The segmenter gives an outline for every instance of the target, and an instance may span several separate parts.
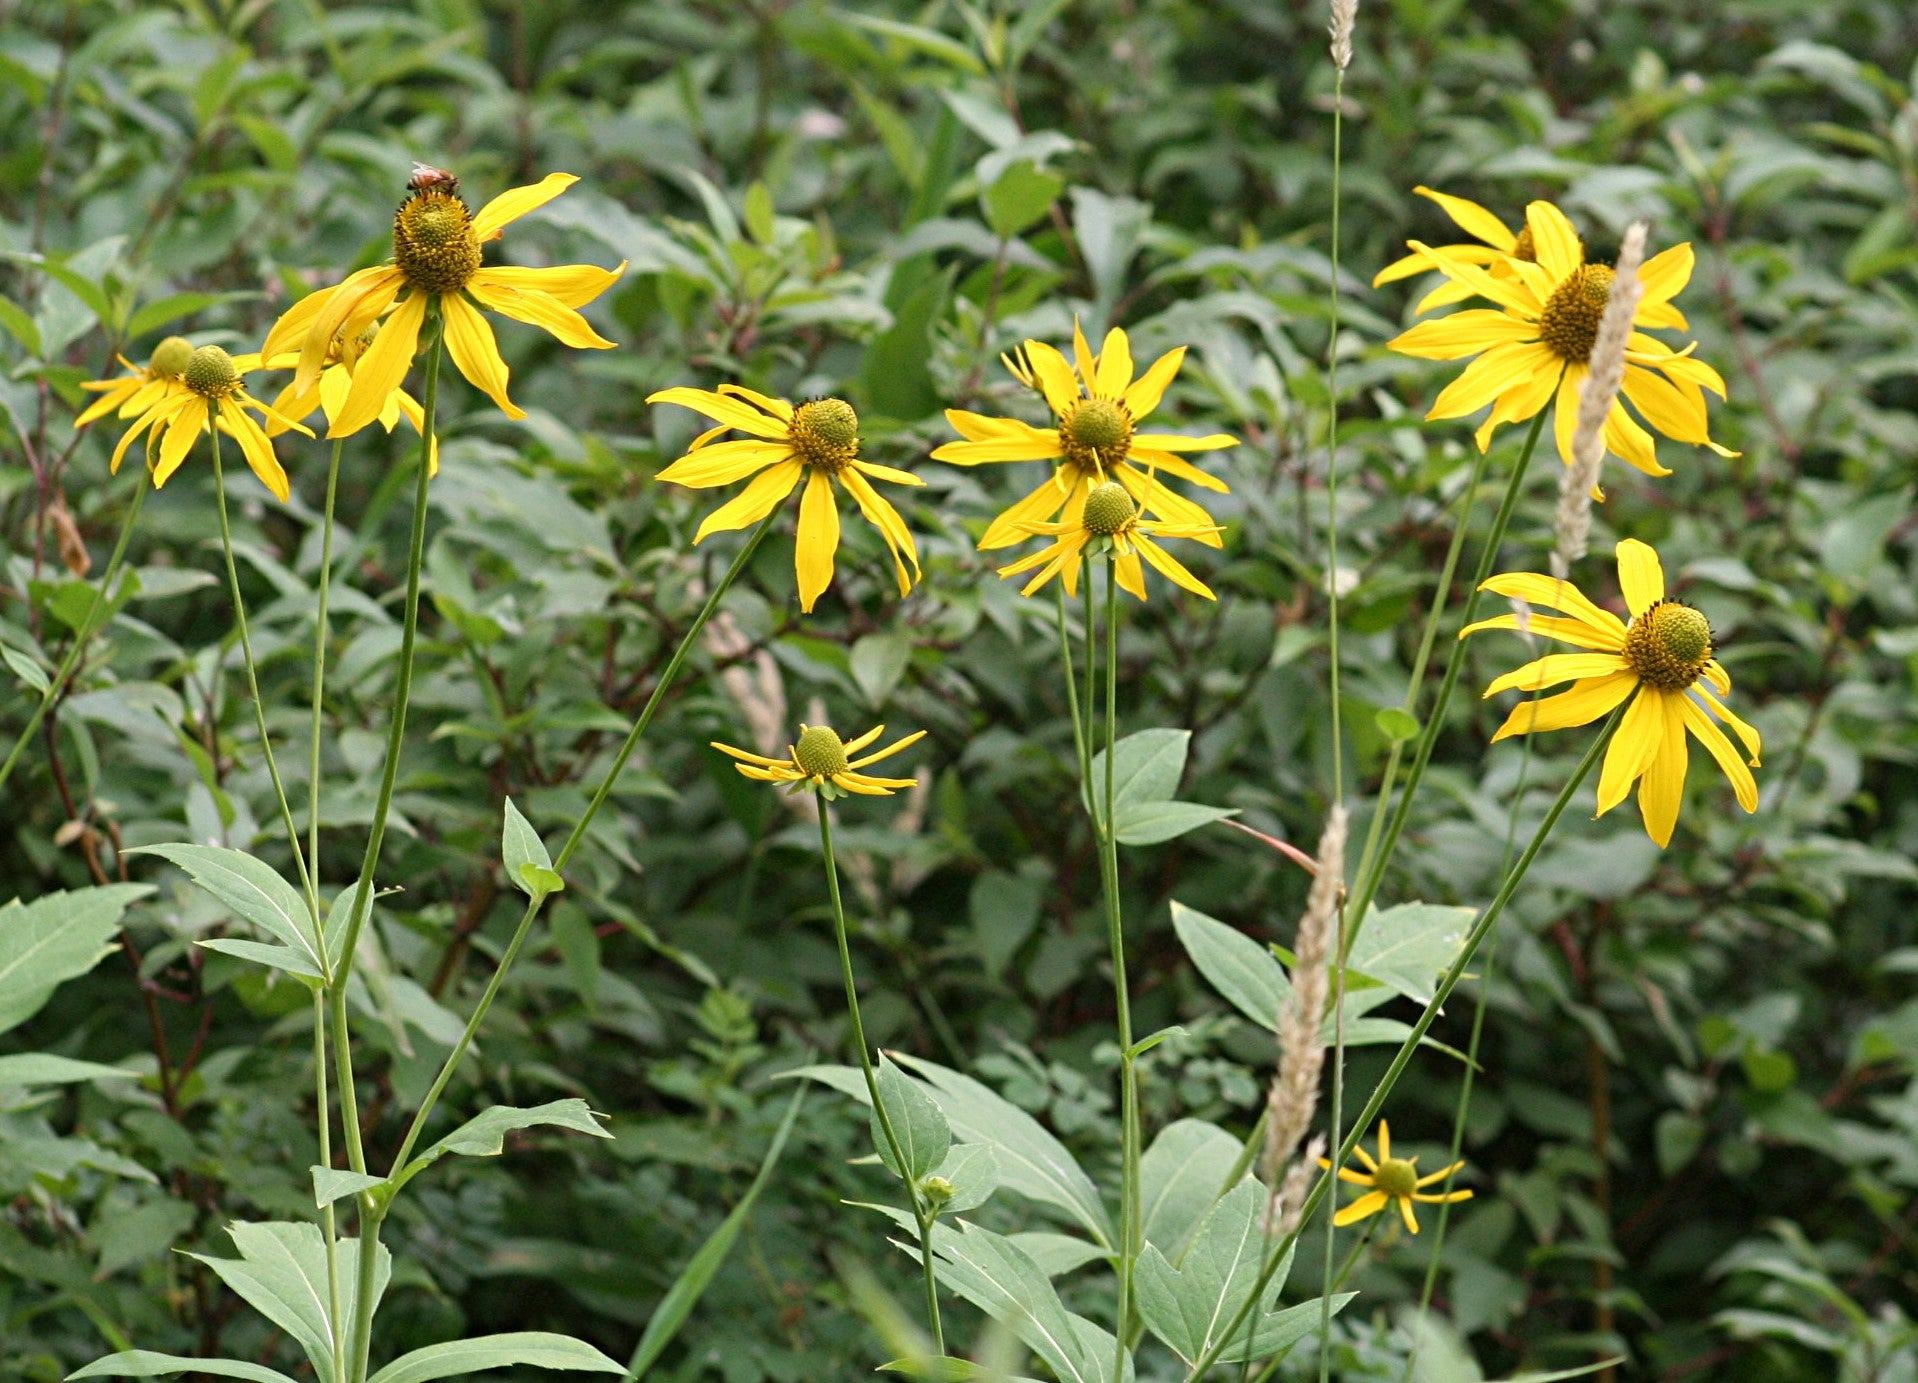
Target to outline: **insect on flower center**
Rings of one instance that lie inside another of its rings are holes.
[[[1061,420],[1060,433],[1063,449],[1068,457],[1084,468],[1101,470],[1124,459],[1127,454],[1133,431],[1131,418],[1123,405],[1107,399],[1085,399],[1072,405]]]
[[[1539,319],[1539,333],[1544,342],[1569,363],[1583,364],[1589,360],[1604,310],[1609,300],[1614,274],[1612,267],[1601,265],[1583,265],[1559,284],[1546,302]]]
[[[207,345],[193,351],[181,372],[182,378],[189,389],[209,399],[225,398],[236,392],[239,386],[239,375],[231,356],[219,346]]]
[[[1091,533],[1109,537],[1124,531],[1136,518],[1137,510],[1132,498],[1123,485],[1109,480],[1093,487],[1087,498],[1083,515],[1084,526]]]
[[[1633,620],[1626,632],[1622,656],[1639,679],[1663,689],[1676,691],[1688,688],[1701,677],[1714,652],[1712,632],[1706,619],[1698,610],[1669,600],[1655,603]]]
[[[1381,1160],[1372,1180],[1374,1188],[1390,1197],[1398,1198],[1409,1197],[1416,1190],[1418,1177],[1414,1163],[1408,1159],[1386,1158]]]
[[[848,769],[848,759],[843,742],[830,726],[802,727],[802,732],[793,750],[795,758],[801,768],[810,775],[821,776],[844,772]]]
[[[158,378],[171,379],[178,376],[185,370],[195,351],[193,344],[185,338],[178,336],[169,336],[157,344],[149,359],[149,371]]]
[[[825,398],[799,405],[788,427],[788,442],[799,460],[830,473],[840,472],[857,457],[859,444],[857,413],[848,403],[836,398]]]
[[[394,220],[394,262],[412,288],[436,295],[455,292],[464,287],[481,266],[481,249],[468,207],[459,197],[430,187],[407,198],[399,207]]]

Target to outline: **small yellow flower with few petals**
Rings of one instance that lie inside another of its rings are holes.
[[[841,527],[832,483],[844,485],[868,521],[879,531],[893,557],[900,596],[907,595],[920,570],[914,539],[898,511],[871,485],[869,477],[913,487],[925,484],[913,474],[860,459],[857,413],[843,400],[828,397],[796,405],[728,383],[713,391],[678,386],[649,395],[648,404],[676,404],[703,414],[719,424],[696,438],[686,454],[660,472],[659,479],[693,488],[710,488],[753,477],[742,492],[705,518],[695,536],[695,544],[714,532],[743,529],[764,519],[805,479],[794,549],[801,609],[809,613],[832,580]],[[713,439],[733,429],[752,436],[713,444]]]
[[[843,795],[882,796],[916,785],[916,779],[891,779],[867,775],[859,770],[900,752],[922,739],[927,732],[918,731],[879,751],[857,759],[850,758],[879,738],[885,728],[882,724],[849,742],[843,742],[831,726],[803,726],[797,743],[789,746],[786,760],[775,759],[713,741],[711,746],[740,761],[734,765],[739,774],[756,780],[790,785],[789,792],[815,791],[828,801]]]
[[[332,351],[374,329],[327,436],[346,437],[381,418],[412,365],[430,304],[439,308],[446,349],[458,371],[513,419],[526,415],[508,396],[509,372],[481,307],[541,328],[570,347],[601,349],[613,347],[575,310],[603,294],[624,272],[580,265],[533,268],[483,265],[482,245],[501,237],[502,228],[565,192],[578,178],[569,174],[551,174],[539,183],[504,192],[473,215],[459,195],[457,180],[439,170],[418,169],[395,216],[393,262],[354,273],[338,285],[309,294],[282,316],[261,350],[266,359],[297,351],[296,397],[314,389]]]
[[[369,328],[351,342],[335,341],[317,380],[303,393],[298,392],[296,383],[289,383],[272,402],[272,409],[286,419],[304,420],[318,409],[330,425],[343,413],[352,385],[354,365],[371,341],[375,328]],[[425,431],[422,405],[401,387],[395,387],[383,403],[377,419],[389,434],[403,417],[418,435]],[[265,368],[287,369],[296,367],[298,356],[288,354],[267,362]],[[439,457],[437,435],[429,449],[429,474],[437,474]],[[270,436],[286,430],[281,422],[268,422],[267,431]]]
[[[1076,594],[1081,567],[1089,550],[1111,552],[1118,587],[1145,601],[1144,563],[1149,564],[1180,587],[1207,599],[1216,599],[1214,592],[1154,541],[1157,537],[1178,537],[1204,541],[1219,532],[1217,525],[1187,525],[1144,519],[1130,492],[1120,483],[1107,480],[1093,485],[1078,508],[1078,515],[1058,522],[1021,521],[1017,526],[1019,533],[1054,537],[1055,541],[1047,548],[999,570],[1000,577],[1009,577],[1039,568],[1020,593],[1030,596],[1056,576],[1061,577],[1068,595]]]
[[[1438,246],[1438,252],[1460,262],[1484,266],[1493,277],[1505,280],[1517,279],[1517,272],[1506,261],[1538,262],[1530,225],[1522,225],[1516,233],[1491,211],[1475,202],[1418,185],[1413,192],[1437,203],[1462,229],[1482,243]],[[1428,256],[1415,251],[1380,270],[1373,280],[1373,287],[1434,271]],[[1475,294],[1471,286],[1448,280],[1427,294],[1413,310],[1420,315],[1436,307],[1467,300]]]
[[[1230,435],[1140,434],[1135,428],[1156,409],[1181,366],[1187,348],[1175,347],[1135,378],[1129,339],[1121,328],[1110,329],[1096,357],[1075,323],[1073,363],[1051,345],[1031,340],[1004,362],[1017,379],[1042,395],[1057,420],[1055,427],[1040,429],[1013,418],[997,418],[957,409],[946,409],[946,418],[964,440],[941,445],[931,458],[963,465],[1032,460],[1059,460],[1053,476],[995,518],[977,545],[982,551],[1010,546],[1032,531],[1026,525],[1059,517],[1068,528],[1076,526],[1090,488],[1107,479],[1118,481],[1146,511],[1181,527],[1208,530],[1198,540],[1219,547],[1212,518],[1203,508],[1166,487],[1158,477],[1162,473],[1223,494],[1229,487],[1174,453],[1211,451],[1239,445]]]
[[[1688,766],[1688,733],[1702,743],[1733,786],[1740,807],[1755,812],[1759,796],[1753,775],[1713,716],[1739,736],[1753,766],[1759,765],[1760,736],[1718,698],[1731,693],[1730,677],[1715,657],[1712,630],[1701,612],[1665,597],[1664,575],[1656,552],[1644,543],[1627,538],[1616,549],[1620,586],[1631,617],[1629,625],[1590,601],[1567,582],[1537,574],[1506,574],[1489,579],[1481,589],[1565,613],[1570,619],[1530,613],[1525,623],[1529,631],[1591,652],[1545,656],[1493,681],[1485,696],[1509,689],[1533,692],[1568,681],[1578,683],[1572,690],[1517,705],[1493,739],[1589,724],[1633,697],[1606,751],[1598,791],[1598,815],[1621,803],[1638,782],[1640,812],[1649,835],[1661,848],[1669,843],[1679,813]],[[1460,638],[1482,630],[1519,628],[1516,615],[1504,615],[1467,625]]]
[[[123,355],[117,358],[130,373],[117,377],[81,383],[81,388],[102,395],[76,417],[74,427],[83,427],[110,413],[118,411],[122,417],[137,417],[163,395],[183,388],[180,377],[194,351],[192,343],[183,337],[170,336],[157,343],[146,367],[137,367]]]
[[[244,387],[244,376],[260,367],[258,355],[232,356],[218,346],[206,345],[192,351],[178,377],[178,387],[168,387],[153,397],[117,445],[110,466],[115,473],[134,439],[148,433],[147,452],[155,488],[162,487],[184,461],[196,439],[212,427],[235,438],[255,475],[284,503],[290,496],[290,483],[263,428],[245,411],[250,408],[283,427],[312,437],[311,431],[296,421],[279,416],[273,409],[251,396]]]
[[[1410,241],[1416,253],[1458,285],[1497,304],[1499,309],[1471,309],[1416,325],[1387,344],[1392,350],[1437,361],[1478,357],[1440,393],[1426,417],[1433,420],[1466,416],[1490,404],[1491,412],[1475,436],[1482,451],[1499,425],[1530,419],[1555,401],[1554,432],[1561,459],[1570,466],[1581,388],[1615,273],[1609,265],[1584,263],[1583,246],[1566,216],[1549,202],[1534,201],[1526,214],[1536,262],[1503,257],[1515,277],[1500,278],[1448,251]],[[1724,457],[1737,455],[1709,438],[1705,389],[1725,397],[1725,384],[1716,370],[1692,356],[1693,345],[1677,352],[1639,330],[1629,336],[1621,399],[1615,402],[1602,431],[1606,448],[1649,476],[1671,474],[1657,459],[1653,436],[1625,409],[1626,401],[1657,431],[1674,440],[1708,447]],[[1686,320],[1670,300],[1688,283],[1695,262],[1690,244],[1680,244],[1651,257],[1638,271],[1644,294],[1632,322],[1636,328],[1684,328]]]
[[[1346,1227],[1396,1205],[1407,1230],[1416,1236],[1420,1227],[1412,1204],[1448,1204],[1473,1198],[1470,1188],[1441,1194],[1423,1194],[1423,1188],[1442,1181],[1465,1165],[1461,1161],[1421,1178],[1416,1169],[1417,1156],[1405,1160],[1391,1157],[1389,1125],[1382,1118],[1377,1129],[1378,1156],[1376,1161],[1357,1143],[1352,1151],[1367,1170],[1363,1172],[1347,1167],[1338,1170],[1339,1180],[1368,1188],[1367,1193],[1335,1213],[1334,1225]],[[1330,1170],[1330,1160],[1319,1158],[1319,1166]]]

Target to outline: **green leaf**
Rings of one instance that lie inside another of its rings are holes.
[[[1038,167],[1030,160],[1022,159],[1011,163],[980,197],[987,224],[1001,239],[1011,239],[1043,218],[1066,186],[1062,175]]]
[[[744,208],[744,225],[749,236],[761,246],[769,247],[774,243],[775,221],[775,210],[772,196],[763,182],[755,180],[749,188],[746,195]]]
[[[135,1350],[113,1354],[87,1365],[67,1376],[69,1381],[92,1377],[153,1377],[185,1372],[195,1372],[247,1380],[251,1383],[296,1383],[288,1375],[261,1365],[244,1361],[178,1356],[143,1350]]]
[[[566,1336],[544,1332],[519,1332],[478,1337],[423,1347],[400,1357],[374,1374],[368,1383],[414,1383],[518,1365],[554,1369],[625,1373],[621,1366],[590,1344]]]
[[[1129,807],[1171,800],[1178,786],[1188,754],[1190,731],[1158,728],[1136,732],[1117,741],[1113,759],[1113,798],[1115,819],[1123,820]],[[1102,748],[1092,756],[1088,779],[1084,787],[1088,809],[1096,819],[1102,812],[1105,790],[1105,752]]]
[[[936,1208],[941,1215],[954,1215],[965,1213],[985,1203],[998,1187],[997,1159],[990,1145],[982,1143],[959,1143],[953,1145],[932,1175],[945,1180],[951,1187],[950,1197]]]
[[[37,324],[29,314],[8,298],[0,297],[0,325],[17,339],[31,357],[40,357],[43,352],[41,332]]]
[[[1282,967],[1267,948],[1240,931],[1173,900],[1170,911],[1176,933],[1198,970],[1216,990],[1251,1020],[1276,1034],[1280,1017],[1291,1000],[1292,989]]]
[[[611,1138],[583,1099],[569,1098],[530,1108],[493,1106],[453,1131],[415,1158],[395,1179],[400,1186],[444,1155],[493,1156],[503,1153],[505,1136],[510,1132],[541,1126],[560,1127],[602,1138]]]
[[[172,295],[147,303],[135,312],[127,328],[127,335],[137,337],[185,317],[224,303],[258,298],[256,293],[222,293],[186,292]]]
[[[6,645],[0,645],[0,657],[30,691],[44,696],[50,687],[50,681],[46,673],[36,660],[26,653]]]
[[[1116,808],[1116,838],[1122,845],[1143,846],[1161,843],[1218,821],[1238,815],[1238,809],[1215,807],[1183,801],[1159,801],[1155,802],[1133,802]]]
[[[901,43],[935,58],[961,71],[974,75],[983,75],[986,70],[984,63],[966,45],[944,33],[923,26],[847,10],[833,10],[832,15],[841,21]]]
[[[1140,1200],[1144,1240],[1160,1249],[1173,1262],[1179,1261],[1191,1236],[1208,1210],[1223,1194],[1241,1152],[1241,1141],[1212,1123],[1196,1119],[1180,1119],[1162,1129],[1139,1162]]]
[[[387,1183],[388,1179],[348,1170],[340,1170],[315,1165],[310,1168],[316,1207],[323,1208],[343,1197],[356,1195]]]
[[[230,955],[296,976],[323,981],[325,977],[306,954],[288,947],[231,938],[209,938],[196,940],[196,944],[205,949]]]
[[[111,1079],[137,1079],[139,1073],[118,1067],[46,1053],[24,1053],[0,1057],[0,1089],[52,1084],[69,1084]]]
[[[17,899],[0,909],[0,1032],[5,1032],[34,1015],[61,983],[88,972],[110,951],[128,905],[152,892],[151,886],[122,884],[46,894],[25,905]]]
[[[883,1164],[896,1175],[913,1183],[934,1171],[943,1162],[952,1143],[952,1132],[939,1106],[919,1083],[906,1077],[888,1056],[881,1054],[876,1079],[880,1103],[898,1145],[897,1157],[876,1109],[869,1117],[871,1137]]]
[[[917,1359],[903,1358],[880,1365],[878,1371],[898,1374],[928,1383],[1033,1383],[1038,1382],[1027,1377],[1009,1375],[965,1359],[946,1357]]]
[[[1478,913],[1474,908],[1412,902],[1369,913],[1366,923],[1354,934],[1348,953],[1348,967],[1378,981],[1421,1005],[1432,1000],[1437,978],[1452,964]]]
[[[215,1272],[232,1290],[302,1346],[320,1378],[332,1377],[333,1366],[327,1250],[318,1225],[307,1223],[238,1223],[228,1225],[228,1233],[242,1256],[236,1260],[189,1254]],[[336,1244],[341,1322],[353,1319],[358,1295],[359,1240],[342,1238]],[[374,1266],[373,1303],[375,1311],[391,1275],[391,1255],[384,1245],[378,1245]]]
[[[1389,707],[1378,711],[1375,716],[1376,726],[1389,743],[1398,743],[1408,741],[1420,734],[1420,722],[1412,715],[1401,708]]]
[[[897,630],[863,636],[854,643],[849,656],[849,666],[853,678],[873,709],[880,709],[897,686],[909,665],[913,649],[912,638],[905,632]]]
[[[553,869],[551,858],[538,834],[510,799],[505,802],[502,842],[502,856],[508,878],[529,897],[540,899],[564,888],[564,882]]]
[[[723,1264],[778,1163],[802,1107],[807,1087],[799,1084],[754,1179],[741,1200],[687,1262],[653,1312],[626,1369],[632,1383],[639,1383],[676,1335]]]
[[[165,844],[127,850],[128,855],[149,854],[158,856],[181,867],[199,885],[246,920],[301,954],[318,970],[324,969],[310,930],[312,920],[303,897],[272,868],[242,851],[211,845]]]

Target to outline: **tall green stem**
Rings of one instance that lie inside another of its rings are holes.
[[[1074,734],[1075,751],[1082,782],[1086,780],[1089,770],[1089,749],[1072,660],[1064,587],[1061,581],[1055,585],[1056,617],[1062,668],[1065,680],[1068,706]]]
[[[1366,922],[1369,909],[1409,815],[1437,739],[1443,727],[1445,714],[1466,660],[1463,639],[1453,644],[1431,714],[1424,726],[1404,789],[1368,873],[1358,880],[1349,908],[1353,940]],[[1481,586],[1490,575],[1550,409],[1542,409],[1534,418],[1489,533],[1464,608],[1463,623],[1469,625],[1474,619],[1482,594]]]
[[[1140,1192],[1140,1127],[1136,1062],[1131,1022],[1117,853],[1115,810],[1115,771],[1117,728],[1116,690],[1118,668],[1119,612],[1115,564],[1108,560],[1105,616],[1104,757],[1097,826],[1110,955],[1113,966],[1117,1031],[1121,1058],[1122,1108],[1122,1166],[1120,1240],[1118,1247],[1118,1301],[1115,1319],[1114,1383],[1123,1379],[1132,1304],[1134,1269],[1139,1250]],[[1089,564],[1084,573],[1089,595],[1092,574]],[[1087,637],[1090,645],[1092,627],[1088,621]]]
[[[331,1169],[332,1161],[326,1039],[326,1005],[323,989],[315,989],[313,996],[315,1081],[318,1151],[318,1166]],[[328,1296],[328,1333],[334,1361],[333,1383],[343,1383],[345,1363],[341,1336],[341,1303],[338,1264],[338,1240],[335,1204],[330,1202],[320,1211],[326,1259]]]
[[[1571,800],[1600,759],[1626,709],[1622,704],[1604,723],[1513,867],[1508,871],[1492,901],[1464,939],[1459,952],[1439,980],[1432,997],[1402,1043],[1331,1160],[1331,1168],[1319,1175],[1301,1208],[1300,1226],[1309,1223],[1334,1186],[1336,1169],[1344,1165],[1389,1096],[1477,952],[1497,923]],[[1187,1383],[1194,1383],[1205,1375],[1259,1300],[1299,1233],[1296,1229],[1274,1244],[1250,1293],[1219,1332],[1214,1345],[1197,1358],[1187,1376]]]
[[[923,1286],[927,1313],[936,1356],[945,1357],[943,1328],[937,1295],[932,1236],[936,1214],[924,1203],[881,1095],[861,1016],[833,843],[830,806],[822,797],[818,802],[822,848],[852,1038],[857,1050],[873,1111],[899,1175],[904,1180],[920,1230]]]
[[[347,994],[359,938],[370,910],[381,849],[402,755],[416,651],[421,579],[429,503],[432,450],[435,438],[438,385],[444,351],[444,336],[436,301],[429,306],[420,441],[409,552],[402,637],[393,709],[379,788],[337,972],[330,981],[331,1012],[343,1128],[351,1170],[364,1174],[367,1170],[354,1083],[347,1013]],[[365,1383],[370,1349],[374,1273],[385,1205],[366,1193],[359,1197],[358,1289],[350,1338],[347,1383]]]
[[[554,860],[554,870],[563,872],[644,735],[699,636],[777,517],[776,511],[761,521],[709,596],[670,659],[589,804]],[[513,935],[457,1043],[442,1066],[410,1123],[388,1174],[403,1179],[407,1161],[443,1091],[463,1059],[527,937],[544,901],[544,894],[531,898]]]
[[[100,617],[109,604],[111,590],[119,573],[138,517],[150,487],[148,471],[142,466],[140,480],[97,590],[68,651],[0,768],[0,788],[9,780],[25,748],[55,700],[62,695],[98,625]]]

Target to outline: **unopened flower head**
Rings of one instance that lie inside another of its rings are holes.
[[[1354,1143],[1353,1152],[1365,1170],[1343,1167],[1338,1170],[1339,1180],[1366,1188],[1366,1193],[1334,1214],[1334,1226],[1345,1227],[1395,1206],[1408,1232],[1416,1235],[1420,1230],[1413,1203],[1446,1204],[1472,1199],[1471,1189],[1429,1194],[1425,1189],[1448,1178],[1465,1165],[1458,1161],[1440,1170],[1421,1176],[1416,1168],[1417,1156],[1402,1158],[1392,1157],[1389,1124],[1382,1118],[1377,1129],[1377,1159],[1367,1153],[1362,1144]],[[1320,1157],[1318,1165],[1329,1170],[1331,1163]]]
[[[680,386],[649,395],[648,404],[674,404],[700,412],[718,424],[695,438],[686,454],[658,473],[661,480],[693,488],[710,488],[752,478],[740,494],[707,516],[695,535],[695,544],[714,532],[747,528],[765,518],[804,481],[795,547],[795,565],[802,611],[810,612],[832,581],[841,530],[834,485],[843,487],[885,542],[893,558],[899,595],[906,596],[920,571],[915,541],[899,512],[870,484],[873,479],[915,487],[925,483],[915,475],[861,459],[857,411],[841,399],[828,398],[795,404],[728,383],[712,391]],[[747,438],[715,443],[714,439],[734,429],[749,434]]]
[[[1598,815],[1620,804],[1637,784],[1640,811],[1649,836],[1661,847],[1669,844],[1681,806],[1689,762],[1688,736],[1701,742],[1732,785],[1740,807],[1755,812],[1759,794],[1750,768],[1759,765],[1760,736],[1720,700],[1731,692],[1731,679],[1716,658],[1713,632],[1703,613],[1666,597],[1664,575],[1657,554],[1644,543],[1629,538],[1616,546],[1619,582],[1631,618],[1628,624],[1590,601],[1567,581],[1522,572],[1491,578],[1480,588],[1564,613],[1565,618],[1532,613],[1527,622],[1530,632],[1590,651],[1541,657],[1491,682],[1485,696],[1512,689],[1530,693],[1571,681],[1573,690],[1520,702],[1493,739],[1588,724],[1630,701],[1606,751],[1598,789]],[[1467,626],[1459,637],[1486,630],[1517,628],[1513,615],[1503,615]],[[1720,722],[1738,737],[1750,762],[1735,749]]]
[[[786,759],[776,759],[714,741],[711,746],[732,757],[739,774],[756,780],[789,785],[790,792],[813,791],[828,801],[843,795],[883,796],[917,784],[915,779],[880,778],[860,771],[868,766],[896,754],[918,742],[927,733],[921,730],[873,753],[853,758],[883,734],[883,724],[846,743],[829,725],[802,726],[797,742],[789,746]]]
[[[1236,446],[1238,439],[1221,433],[1200,437],[1138,431],[1140,423],[1158,407],[1183,362],[1186,347],[1176,347],[1135,377],[1129,338],[1121,328],[1110,329],[1096,355],[1075,323],[1072,361],[1050,344],[1031,340],[1001,358],[1015,378],[1040,395],[1054,416],[1054,427],[1039,429],[1017,419],[948,409],[945,416],[963,440],[944,444],[932,453],[932,459],[967,465],[1025,460],[1057,462],[1051,477],[994,519],[977,545],[982,551],[1011,546],[1034,530],[1029,525],[1059,518],[1069,527],[1077,526],[1089,492],[1101,482],[1118,482],[1145,513],[1198,533],[1198,541],[1218,547],[1217,528],[1205,509],[1164,485],[1165,475],[1223,494],[1228,487],[1179,455]]]

